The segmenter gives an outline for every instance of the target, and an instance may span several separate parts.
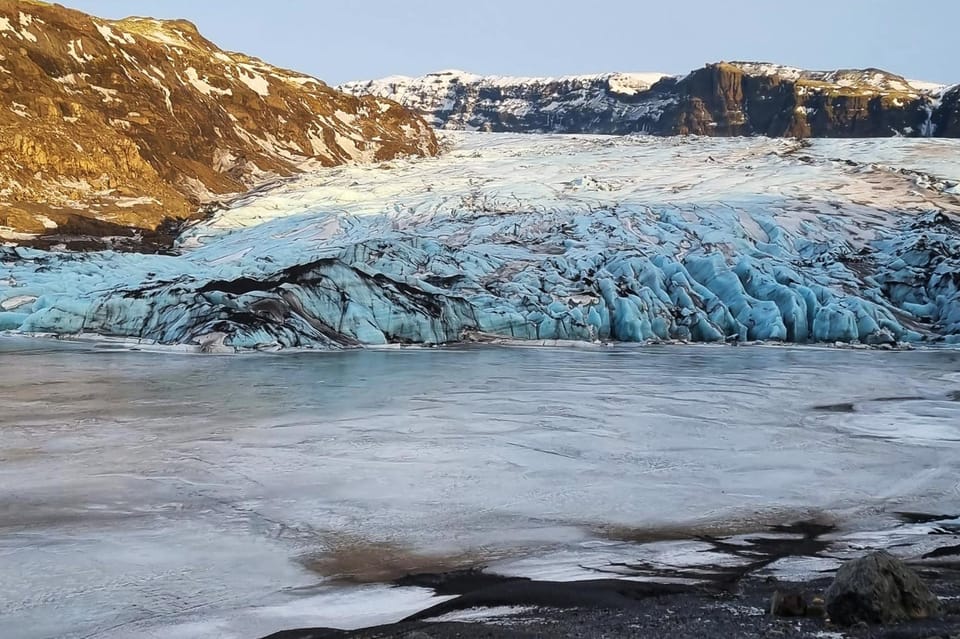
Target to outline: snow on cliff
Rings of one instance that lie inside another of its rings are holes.
[[[957,137],[960,129],[936,124],[950,115],[937,112],[935,97],[944,87],[910,80],[876,68],[814,71],[760,62],[724,62],[709,64],[680,78],[659,73],[615,73],[547,78],[519,78],[474,75],[458,71],[445,71],[414,78],[398,76],[378,80],[346,83],[339,88],[357,95],[372,95],[393,99],[420,113],[439,129],[509,132],[625,134],[643,132],[665,135],[692,134],[717,136],[758,134],[779,137],[881,137],[901,135]]]

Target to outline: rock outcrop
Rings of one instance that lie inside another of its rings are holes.
[[[272,66],[247,55],[223,51],[203,37],[190,22],[133,18],[110,22],[59,6],[28,0],[0,0],[0,229],[7,238],[22,239],[38,234],[119,233],[133,227],[149,233],[166,219],[182,219],[193,215],[201,204],[224,194],[242,192],[270,177],[291,175],[308,162],[328,166],[354,161],[375,161],[413,154],[434,154],[437,148],[433,133],[422,119],[389,100],[344,94],[313,78]]]
[[[944,137],[960,137],[960,83],[942,92],[931,114],[932,132],[936,135]]]
[[[720,63],[706,66],[677,81],[666,81],[654,87],[654,91],[679,97],[664,113],[665,133],[709,135],[765,135],[773,137],[883,137],[895,135],[921,135],[927,125],[932,97],[927,93],[912,86],[904,78],[876,69],[809,72],[775,66],[744,63]]]
[[[340,88],[358,95],[370,94],[393,99],[419,112],[437,128],[515,132],[623,134],[645,132],[662,135],[691,134],[717,136],[756,135],[802,137],[960,136],[958,89],[941,94],[943,87],[907,81],[903,77],[877,69],[823,71],[809,71],[769,64],[736,62],[710,64],[681,78],[657,74],[612,74],[555,78],[512,78],[475,76],[451,70],[418,78],[393,77],[375,81],[347,83]]]
[[[845,564],[838,570],[835,580],[826,593],[826,608],[831,621],[837,624],[847,626],[862,622],[870,624],[889,624],[912,620],[934,617],[941,613],[942,607],[937,597],[933,595],[917,574],[905,564],[885,551],[878,551]]]

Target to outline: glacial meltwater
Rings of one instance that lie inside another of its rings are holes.
[[[0,636],[6,639],[184,637],[257,637],[296,626],[354,627],[396,620],[438,601],[430,590],[390,586],[403,574],[483,565],[490,572],[570,580],[603,573],[624,557],[678,567],[698,560],[697,531],[737,535],[805,519],[831,522],[837,553],[899,534],[921,544],[928,531],[904,528],[896,512],[960,513],[960,351],[944,349],[891,351],[749,346],[673,346],[549,348],[457,347],[219,356],[137,351],[110,344],[0,337]],[[799,570],[830,559],[808,557],[793,568]]]

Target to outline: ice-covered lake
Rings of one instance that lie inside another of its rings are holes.
[[[391,621],[430,604],[431,592],[380,586],[407,572],[483,564],[502,572],[577,579],[577,571],[638,552],[666,562],[673,546],[641,547],[628,539],[656,539],[659,532],[712,528],[747,531],[814,516],[836,521],[845,535],[891,527],[894,511],[960,512],[960,352],[945,349],[890,352],[810,348],[705,346],[588,347],[564,349],[471,347],[209,356],[129,351],[114,346],[5,337],[0,340],[0,636],[8,639],[183,637],[257,637],[286,627],[324,625],[344,627]]]

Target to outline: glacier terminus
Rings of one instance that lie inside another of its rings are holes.
[[[960,141],[945,139],[794,139],[495,134],[444,132],[441,156],[321,169],[274,182],[256,195],[233,201],[183,232],[171,254],[146,256],[119,252],[75,253],[0,246],[0,329],[19,333],[98,336],[208,351],[293,348],[334,349],[383,344],[447,344],[467,339],[608,342],[697,342],[954,343],[960,341]]]

